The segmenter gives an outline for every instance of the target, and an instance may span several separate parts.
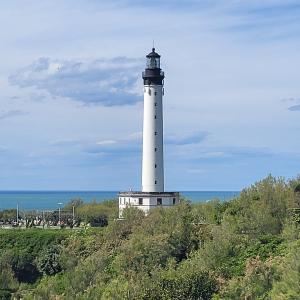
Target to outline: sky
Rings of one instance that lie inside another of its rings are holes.
[[[289,179],[298,176],[300,168],[300,2],[291,0],[154,0],[150,1],[128,0],[120,1],[110,0],[11,0],[0,2],[0,58],[0,190],[124,190],[141,188],[141,169],[143,98],[141,73],[145,67],[145,55],[151,51],[153,39],[157,51],[161,56],[161,65],[165,73],[164,120],[165,150],[165,185],[167,191],[200,190],[239,190],[271,174]]]

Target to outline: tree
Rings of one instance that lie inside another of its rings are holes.
[[[188,259],[177,267],[172,262],[164,269],[154,271],[152,276],[149,281],[149,286],[145,289],[146,293],[142,299],[149,299],[154,300],[158,299],[165,300],[182,300],[180,299],[195,300],[199,299],[206,300],[211,299],[212,295],[217,291],[217,283],[212,274],[201,266],[194,264],[193,259]]]
[[[300,291],[300,284],[299,286],[300,278],[300,242],[298,239],[296,242],[292,243],[285,257],[281,260],[279,264],[278,263],[279,278],[274,284],[270,294],[271,299],[278,300],[299,299]]]
[[[267,178],[242,191],[239,197],[230,202],[230,203],[224,214],[224,218],[223,223],[233,229],[236,233],[247,234],[255,236],[263,234],[279,234],[281,231],[287,215],[287,209],[293,200],[293,191],[287,183],[281,178],[277,179],[269,175]]]
[[[83,205],[84,203],[84,201],[80,198],[73,198],[75,199],[71,199],[64,207],[64,210],[72,210],[73,206],[75,208],[77,208]]]
[[[164,267],[167,261],[171,254],[172,248],[168,241],[168,235],[164,234],[155,235],[155,236],[137,233],[132,235],[133,236],[120,247],[119,253],[115,260],[115,266],[119,274],[126,274],[130,277],[132,273],[136,273],[143,272],[149,273],[155,268],[160,267]]]
[[[0,300],[7,300],[11,299],[11,294],[15,291],[17,290],[19,285],[17,280],[15,278],[13,272],[9,266],[1,266],[0,269]]]
[[[95,226],[103,227],[108,225],[108,221],[116,218],[118,214],[118,207],[117,203],[119,203],[115,200],[108,200],[110,201],[106,201],[99,203],[95,201],[81,205],[76,209],[76,216],[85,222]]]
[[[37,265],[38,269],[42,274],[47,275],[54,275],[58,273],[62,270],[61,267],[59,259],[60,249],[57,245],[53,245],[48,248],[44,249],[37,259]]]
[[[5,250],[2,254],[0,258],[0,268],[7,266],[11,269],[15,278],[20,282],[27,283],[33,283],[41,276],[35,265],[33,261],[33,256],[24,249],[18,251],[14,249],[8,249],[10,250]]]
[[[233,300],[246,299],[251,300],[262,299],[266,299],[270,290],[271,290],[273,281],[276,277],[276,272],[273,263],[272,258],[265,262],[261,261],[258,256],[257,258],[247,260],[245,271],[245,275],[237,277],[232,278],[220,293],[221,299],[228,300]]]

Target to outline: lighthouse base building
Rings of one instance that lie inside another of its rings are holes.
[[[164,192],[164,170],[163,137],[163,109],[164,81],[164,73],[160,67],[160,55],[156,53],[154,47],[151,52],[146,56],[147,60],[147,65],[142,77],[144,82],[144,107],[143,130],[143,150],[142,173],[142,191],[138,192],[129,191],[129,192],[119,192],[119,217],[122,218],[124,208],[129,207],[135,207],[140,209],[147,214],[152,209],[158,207],[168,208],[179,203],[179,192]]]
[[[123,210],[127,207],[135,207],[140,209],[147,215],[151,209],[158,207],[168,208],[175,205],[179,203],[179,192],[163,192],[159,193],[151,192],[144,192],[133,191],[129,192],[119,192],[119,217],[122,218],[123,214]]]

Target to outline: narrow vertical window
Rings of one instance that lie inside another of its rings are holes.
[[[155,148],[155,152],[157,152],[157,148]]]
[[[157,205],[162,205],[162,198],[157,198]]]
[[[155,114],[155,119],[157,119],[157,116]]]
[[[157,132],[155,132],[155,135],[157,135]]]
[[[157,95],[157,94],[156,90],[154,94]]]
[[[157,164],[155,164],[155,168],[157,168]]]
[[[138,201],[139,199],[139,205],[143,205],[143,198],[139,198]]]
[[[157,103],[155,101],[155,106],[157,106]]]
[[[157,184],[157,180],[155,180],[155,184]]]
[[[176,203],[176,198],[173,198],[173,205],[177,204]]]

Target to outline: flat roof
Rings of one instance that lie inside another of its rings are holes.
[[[128,196],[135,197],[153,197],[157,196],[166,197],[174,197],[179,196],[179,192],[151,192],[133,191],[121,191],[123,192],[119,192],[119,196],[122,197],[130,197]]]

